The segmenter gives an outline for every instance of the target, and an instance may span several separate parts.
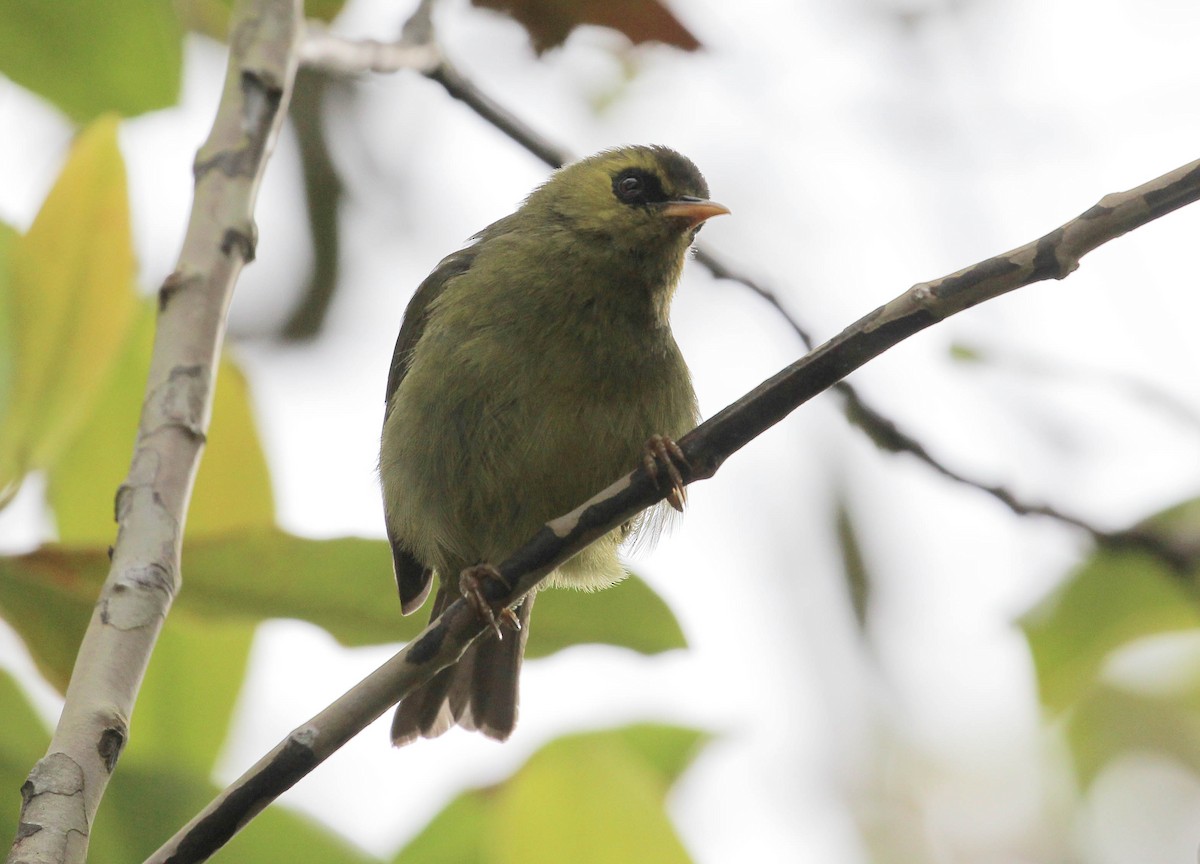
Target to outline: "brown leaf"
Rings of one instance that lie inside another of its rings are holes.
[[[540,53],[563,43],[573,29],[582,24],[592,24],[618,30],[635,44],[659,42],[690,51],[700,47],[700,43],[659,0],[472,0],[474,5],[493,9],[509,15],[525,27],[531,37],[535,51]]]

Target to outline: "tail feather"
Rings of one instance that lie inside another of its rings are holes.
[[[516,632],[508,632],[502,640],[489,630],[469,647],[457,664],[440,671],[428,682],[405,697],[397,708],[392,725],[392,738],[394,746],[400,746],[421,737],[434,738],[456,724],[470,730],[477,730],[497,740],[507,740],[515,726],[518,712],[519,674],[528,635],[533,596],[529,594],[515,611],[522,628]],[[434,618],[457,595],[440,588],[433,609]]]

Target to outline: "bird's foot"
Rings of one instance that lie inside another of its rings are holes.
[[[686,492],[679,466],[690,467],[682,450],[674,440],[669,437],[655,434],[646,441],[643,450],[643,467],[657,486],[661,489],[660,475],[664,473],[671,487],[666,499],[671,506],[679,512],[683,511],[686,500]]]
[[[516,614],[506,606],[497,607],[484,595],[483,586],[489,581],[499,581],[507,590],[512,587],[504,578],[496,567],[490,564],[483,563],[466,568],[461,572],[459,586],[460,592],[474,612],[491,627],[498,639],[503,639],[502,625],[506,624],[515,631],[519,631],[521,626]]]

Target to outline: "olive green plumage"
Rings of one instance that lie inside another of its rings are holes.
[[[697,411],[690,375],[668,326],[668,309],[691,239],[704,219],[727,210],[706,200],[708,189],[698,170],[682,156],[661,146],[609,150],[562,169],[531,194],[519,210],[478,233],[470,246],[444,259],[418,289],[405,314],[389,377],[380,464],[387,529],[404,613],[421,606],[435,573],[440,582],[434,615],[458,595],[458,573],[479,562],[498,563],[549,519],[568,511],[638,464],[644,443],[652,434],[680,437],[696,423]],[[517,676],[528,626],[500,641],[490,631],[477,641],[460,662],[402,701],[392,728],[395,743],[439,734],[455,722],[503,740],[515,724]],[[560,567],[542,585],[605,588],[625,576],[617,552],[626,532],[612,532]],[[516,613],[527,625],[532,595]],[[650,518],[635,528],[651,533],[658,523]]]

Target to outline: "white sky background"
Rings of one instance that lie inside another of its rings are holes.
[[[903,862],[1194,861],[1200,833],[1200,783],[1164,762],[1128,761],[1101,780],[1081,816],[1068,812],[1069,781],[1048,767],[1029,659],[1013,620],[1053,586],[1086,547],[1079,536],[1045,521],[1019,520],[982,495],[943,482],[909,458],[879,455],[824,397],[814,401],[693,488],[683,525],[636,565],[679,614],[693,649],[646,661],[615,649],[579,648],[525,666],[520,728],[506,747],[460,732],[394,752],[381,720],[286,798],[381,855],[411,836],[464,784],[499,780],[549,738],[577,729],[667,719],[719,734],[676,790],[671,810],[696,861],[866,863],[865,825]],[[692,157],[731,214],[706,226],[701,241],[767,284],[822,338],[909,287],[1034,239],[1112,192],[1136,185],[1199,156],[1200,4],[1167,0],[1054,0],[675,3],[677,13],[708,48],[695,56],[655,47],[623,55],[619,36],[591,29],[538,61],[515,24],[452,0],[437,17],[448,55],[504,106],[580,155],[620,143],[667,143]],[[1112,385],[1122,375],[1163,392],[1200,416],[1197,263],[1200,210],[1188,208],[1101,248],[1066,282],[1038,284],[954,318],[886,353],[852,378],[864,394],[953,467],[1114,528],[1196,493],[1200,480],[1196,428]],[[329,133],[345,182],[342,289],[318,344],[286,349],[253,337],[284,317],[307,263],[294,142],[285,137],[270,167],[259,210],[260,254],[240,283],[230,325],[252,383],[284,527],[309,536],[383,535],[375,466],[388,362],[403,309],[420,278],[475,231],[513,209],[547,170],[428,81],[404,75],[371,78],[331,106]],[[191,194],[190,162],[211,121],[225,60],[221,47],[192,40],[182,107],[124,124],[144,287],[152,290],[173,267]],[[282,622],[265,627],[221,778],[232,779],[283,735],[383,660],[391,649],[344,651],[314,627]],[[744,290],[691,266],[674,307],[675,329],[709,416],[801,353],[785,323]],[[57,115],[6,85],[0,88],[0,142],[0,217],[25,228],[57,171],[70,131]],[[844,496],[860,533],[874,585],[870,645],[858,640],[833,541],[834,496]],[[390,39],[410,10],[389,0],[352,0],[339,25],[347,34]],[[0,524],[4,547],[30,542],[37,483]],[[985,350],[997,364],[968,368],[948,360],[954,342]],[[0,663],[23,666],[11,636],[0,634]],[[1021,371],[1030,362],[1070,376]],[[903,25],[900,11],[926,13]]]

